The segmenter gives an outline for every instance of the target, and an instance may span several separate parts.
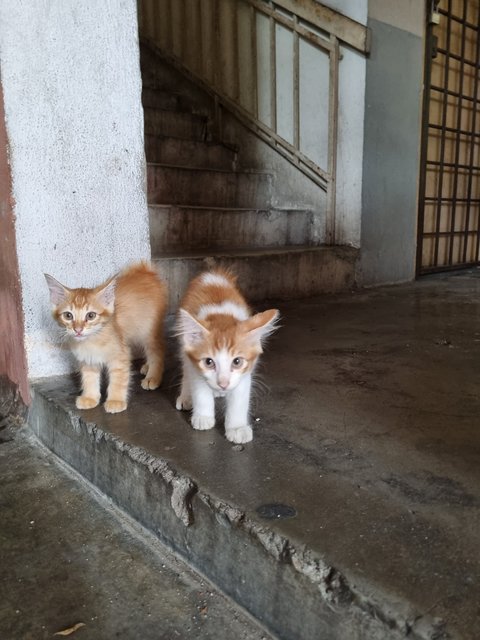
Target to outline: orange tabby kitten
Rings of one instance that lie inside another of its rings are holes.
[[[93,288],[67,288],[49,275],[45,274],[50,293],[53,317],[64,330],[70,348],[80,364],[82,380],[82,394],[75,400],[78,409],[89,409],[99,405],[101,371],[104,366],[108,369],[109,379],[105,409],[109,414],[126,410],[130,376],[131,348],[135,344],[143,347],[147,361],[141,371],[145,376],[140,385],[145,389],[156,389],[161,383],[164,365],[164,348],[163,325],[167,301],[166,287],[154,267],[144,261],[129,267],[103,284]]]
[[[182,346],[183,374],[181,392],[175,405],[178,410],[193,408],[191,422],[194,429],[205,430],[215,426],[215,397],[226,397],[225,429],[226,437],[231,442],[244,443],[252,440],[253,435],[248,416],[252,373],[258,358],[262,351],[262,340],[276,329],[275,322],[279,315],[278,310],[272,309],[253,315],[235,284],[236,280],[228,271],[216,270],[199,275],[191,282],[182,301],[178,319],[178,332]]]

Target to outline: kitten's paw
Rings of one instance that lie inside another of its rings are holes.
[[[96,407],[99,403],[99,399],[80,395],[76,399],[76,407],[83,410],[92,408]]]
[[[141,381],[141,385],[143,389],[148,390],[153,390],[159,387],[161,383],[161,378],[155,377],[146,377]]]
[[[191,421],[191,423],[194,429],[201,430],[207,430],[213,428],[215,425],[215,418],[210,416],[205,416],[193,415]]]
[[[253,433],[252,428],[248,425],[238,427],[225,430],[226,439],[231,442],[239,444],[246,443],[252,441],[253,437]]]
[[[142,367],[141,366],[140,373],[143,375],[147,375],[148,371],[148,366],[146,362]]]
[[[119,400],[107,400],[104,405],[105,411],[108,413],[118,413],[124,411],[127,407],[127,402]]]
[[[176,401],[176,409],[181,411],[182,410],[187,410],[187,411],[192,409],[192,405],[191,398],[180,396],[179,396]]]

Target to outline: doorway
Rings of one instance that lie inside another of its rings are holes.
[[[417,254],[417,275],[456,269],[480,264],[480,124],[479,101],[480,3],[476,0],[429,0],[426,45],[425,80],[419,202],[419,220]]]

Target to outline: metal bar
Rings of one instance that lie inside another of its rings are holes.
[[[442,213],[441,200],[443,189],[443,180],[444,170],[443,166],[445,161],[445,131],[447,115],[448,99],[448,92],[447,92],[449,72],[449,55],[447,51],[444,72],[444,83],[445,90],[443,94],[443,103],[441,139],[440,148],[440,169],[437,193],[438,197],[439,205],[436,210],[436,220],[435,229],[437,234],[434,246],[434,264],[438,266],[439,246],[439,235]],[[451,24],[449,20],[447,22],[447,49],[449,49],[451,38]],[[451,12],[452,0],[448,0],[449,13]]]
[[[462,114],[462,97],[464,82],[464,71],[465,41],[466,31],[465,24],[463,24],[461,34],[461,55],[459,87],[459,95],[456,106],[457,112],[455,142],[455,153],[452,190],[453,193],[450,226],[452,237],[449,246],[448,263],[451,265],[453,261],[454,239],[453,234],[456,224],[458,181],[458,170],[457,166],[460,159],[460,135],[459,131],[461,126]],[[463,19],[466,20],[467,3],[464,0],[463,9]]]
[[[442,165],[447,169],[454,169],[455,167],[463,171],[470,171],[471,169],[474,171],[480,171],[480,166],[471,166],[467,164],[461,164],[455,165],[451,162],[446,162]],[[440,166],[439,160],[427,160],[427,167],[436,167]]]
[[[445,127],[445,131],[451,133],[456,133],[457,131],[462,135],[469,137],[480,137],[480,132],[475,131],[461,130],[463,129],[458,130],[452,127]],[[428,129],[441,130],[440,125],[429,123],[428,125]],[[474,99],[474,103],[478,103],[478,99]],[[465,100],[465,95],[461,97]],[[478,79],[478,75],[476,75],[476,79]]]
[[[461,62],[462,60],[460,55],[455,53],[456,52],[450,52],[450,53],[449,57],[454,60]],[[466,59],[464,59],[464,63],[468,66],[474,67],[476,66],[474,61]],[[446,50],[442,48],[437,48],[437,53],[439,54],[446,55]]]
[[[450,18],[451,20],[460,24],[463,24],[467,27],[475,30],[478,29],[478,23],[470,23],[463,18],[459,18],[459,17],[452,14],[451,13]],[[437,9],[437,11],[440,15],[447,16],[447,11],[439,6]]]
[[[470,169],[468,173],[467,194],[467,199],[471,200],[471,196],[473,187],[473,170],[480,170],[480,167],[475,167],[474,165],[475,145],[473,140],[470,141],[470,150],[469,159]],[[479,77],[479,73],[476,73],[474,81],[474,89],[473,93],[474,97],[472,123],[471,122],[472,131],[475,131],[477,123],[478,103]],[[477,236],[475,248],[475,261],[479,262],[480,234],[480,212],[477,218]],[[480,66],[480,29],[477,29],[476,54],[476,62],[477,70]],[[470,222],[470,205],[468,205],[466,215],[467,229]],[[477,23],[480,24],[480,3],[478,9]],[[464,261],[466,258],[467,242],[465,240],[465,246]]]
[[[444,197],[440,198],[432,197],[426,197],[424,201],[432,203],[438,202],[443,203],[455,203],[453,202],[461,203],[468,203],[468,202],[476,204],[476,203],[480,203],[480,198],[467,198],[469,197],[462,198]]]
[[[425,52],[424,83],[424,90],[422,110],[422,127],[420,157],[419,199],[417,231],[416,264],[416,276],[418,277],[423,271],[423,257],[425,214],[426,179],[427,171],[428,146],[429,134],[428,127],[430,108],[430,90],[434,40],[432,23],[428,23],[426,31]]]
[[[447,89],[443,87],[439,87],[435,85],[433,85],[430,87],[432,91],[436,91],[442,94],[446,94],[451,97],[456,98],[460,97],[459,96],[458,92],[453,91]],[[467,101],[473,102],[474,98],[470,96],[464,95],[463,94],[462,98]],[[451,57],[450,55],[449,58]]]
[[[480,166],[460,164],[456,165],[452,163],[446,162],[442,165],[446,168],[457,168],[460,170],[470,171],[471,170],[476,171],[480,171]],[[435,167],[440,165],[439,161],[429,160],[425,163],[429,166]]]
[[[463,228],[462,230],[455,231],[451,232],[451,231],[440,232],[440,236],[449,237],[453,232],[453,235],[458,236],[463,236],[465,232],[464,232]],[[477,231],[476,230],[472,230],[468,232],[468,235],[476,237],[477,233]],[[424,237],[432,237],[434,236],[434,232],[426,232]]]

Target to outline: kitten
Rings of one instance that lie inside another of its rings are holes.
[[[262,340],[276,329],[275,323],[280,314],[275,308],[252,316],[249,307],[236,286],[236,278],[226,271],[214,270],[200,275],[191,282],[182,301],[177,324],[182,350],[183,374],[181,392],[175,404],[178,410],[188,410],[193,408],[191,422],[193,428],[200,430],[212,429],[215,424],[215,409],[214,402],[216,397],[226,397],[225,429],[226,437],[231,442],[244,443],[252,440],[253,435],[248,416],[252,373],[258,358],[262,351]]]
[[[99,405],[101,371],[104,366],[108,369],[109,379],[105,409],[109,414],[126,410],[130,377],[131,347],[137,345],[142,347],[146,356],[146,362],[141,371],[145,376],[140,385],[145,389],[156,389],[161,383],[164,365],[164,348],[163,325],[167,301],[167,289],[154,267],[144,261],[130,266],[104,283],[94,288],[67,288],[49,275],[45,274],[50,293],[53,317],[64,330],[68,345],[80,364],[82,381],[82,394],[75,400],[78,409],[89,409]]]

